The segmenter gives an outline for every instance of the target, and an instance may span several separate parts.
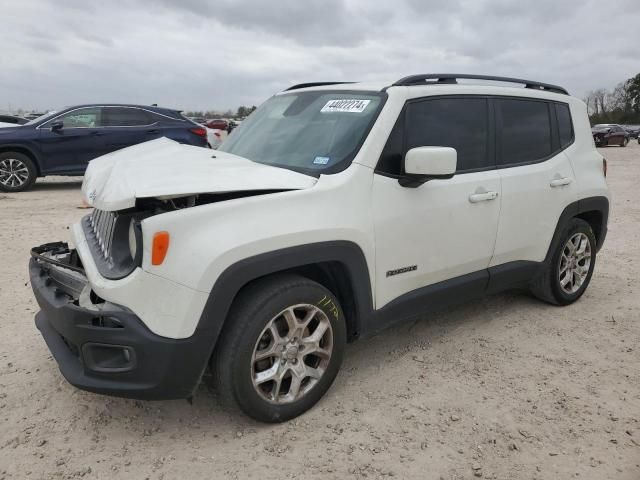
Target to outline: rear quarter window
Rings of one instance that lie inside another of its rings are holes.
[[[570,145],[574,140],[574,134],[570,110],[568,105],[557,103],[555,106],[558,125],[560,145],[563,149]]]

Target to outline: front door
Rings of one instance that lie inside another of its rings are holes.
[[[489,99],[482,97],[455,96],[421,99],[409,101],[390,136],[377,168],[373,183],[373,214],[376,250],[376,273],[375,304],[378,309],[404,294],[422,287],[476,272],[484,273],[492,258],[499,220],[501,197],[500,177],[494,166],[493,141],[490,135],[492,118],[489,114]],[[407,150],[419,146],[443,146],[455,148],[458,156],[457,171],[453,178],[445,180],[431,180],[416,188],[401,187],[397,179],[402,173],[402,160]]]
[[[39,127],[38,141],[42,155],[43,170],[52,173],[83,173],[90,159],[101,154],[103,146],[102,111],[101,107],[87,107],[73,110],[56,117]],[[55,122],[62,122],[62,128],[53,131],[50,126]]]

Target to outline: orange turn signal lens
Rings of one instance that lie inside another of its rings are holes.
[[[170,237],[169,232],[165,231],[161,231],[155,233],[153,237],[152,248],[152,257],[151,261],[152,265],[161,265],[165,258],[169,247],[170,241]]]

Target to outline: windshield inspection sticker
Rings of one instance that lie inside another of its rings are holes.
[[[330,159],[330,157],[326,157],[318,156],[314,158],[313,164],[322,165],[327,165]]]
[[[352,113],[359,113],[363,112],[370,102],[372,100],[346,99],[337,99],[333,100],[330,100],[325,104],[321,110],[321,113],[333,112]]]

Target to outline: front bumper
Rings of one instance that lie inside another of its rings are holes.
[[[92,292],[84,273],[79,257],[63,243],[44,245],[33,250],[29,266],[31,285],[41,310],[36,315],[35,322],[63,375],[71,384],[81,389],[99,393],[138,399],[173,399],[190,397],[197,386],[208,361],[212,348],[209,336],[198,330],[188,339],[169,339],[151,332],[135,314],[126,308],[97,298]]]

